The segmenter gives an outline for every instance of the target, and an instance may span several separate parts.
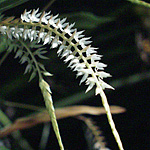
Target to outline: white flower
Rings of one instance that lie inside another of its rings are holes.
[[[83,36],[86,36],[81,34],[85,31],[78,31],[80,32],[76,32],[74,36],[74,39],[78,42],[80,38],[85,37]]]
[[[3,34],[5,34],[7,29],[7,27],[5,26],[1,26],[0,28],[0,32]]]
[[[81,38],[79,41],[79,43],[83,49],[84,48],[87,47],[85,46],[91,43],[93,41],[87,41],[92,37],[87,37],[89,38]]]
[[[101,62],[100,62],[102,55],[98,55],[96,50],[98,49],[90,46],[92,45],[88,45],[93,41],[89,41],[90,37],[85,37],[83,34],[84,31],[76,31],[78,30],[73,28],[73,27],[75,23],[71,24],[65,22],[66,18],[62,19],[62,20],[58,18],[58,14],[54,16],[49,14],[52,12],[45,13],[47,12],[39,13],[39,9],[36,10],[31,11],[27,11],[25,10],[24,12],[21,16],[22,21],[27,23],[24,27],[24,28],[18,26],[12,27],[8,27],[4,25],[0,26],[0,32],[3,34],[7,34],[7,36],[11,39],[15,38],[19,39],[20,37],[24,39],[25,40],[30,39],[31,42],[35,40],[39,43],[39,42],[43,42],[43,45],[47,44],[51,44],[51,48],[58,48],[57,54],[61,57],[61,60],[63,58],[65,63],[69,63],[68,65],[72,70],[77,72],[77,77],[82,75],[81,79],[80,84],[84,82],[88,85],[88,87],[86,91],[87,92],[92,89],[94,85],[97,85],[96,91],[96,94],[100,93],[101,90],[107,88],[113,89],[113,88],[102,80],[104,78],[110,77],[112,76],[108,73],[102,71],[107,65]],[[26,56],[17,51],[15,57],[20,57],[22,54],[21,63],[28,61]],[[46,57],[39,53],[39,57],[44,58]],[[36,23],[37,25],[39,27],[36,27]]]
[[[45,35],[44,39],[42,36],[41,39],[42,37],[44,42],[43,45],[44,45],[48,43],[49,44],[50,44],[52,40],[52,36],[50,35],[53,33],[49,32],[48,31],[47,35]],[[44,35],[44,34],[43,32],[40,36]]]
[[[78,74],[77,75],[77,76],[82,75],[83,75],[82,80],[81,78],[80,84],[84,82],[85,80],[86,82],[86,80],[90,73],[91,74],[92,73],[90,69],[80,69]]]
[[[27,12],[26,9],[22,15],[21,13],[21,17],[22,21],[29,22],[30,22],[29,14],[31,13],[31,10]]]
[[[90,55],[98,52],[95,50],[99,48],[95,48],[90,46],[86,51],[87,58],[88,56],[92,56]],[[100,56],[102,56],[101,54]]]
[[[42,29],[39,31],[38,38],[38,44],[41,40],[44,41],[45,37],[47,34],[48,33],[44,32],[44,29]],[[43,44],[44,45],[46,42]]]
[[[103,71],[99,71],[101,72],[96,72],[96,76],[97,74],[101,79],[109,77],[111,77],[111,75],[110,74]]]
[[[63,23],[67,20],[66,19],[65,17],[64,19],[60,20],[57,25],[58,29],[59,27],[62,32],[64,27],[65,28],[68,24],[69,23]]]
[[[96,79],[93,77],[89,77],[88,79],[87,77],[86,84],[87,86],[88,84],[88,87],[86,91],[86,93],[92,89],[96,82]]]
[[[66,63],[71,60],[75,58],[75,56],[70,54],[64,61]]]
[[[101,60],[102,55],[93,54],[91,57],[91,63],[95,63],[93,62],[97,61]]]
[[[51,48],[57,48],[60,43],[59,40],[59,36],[55,36],[51,44]]]
[[[35,8],[30,15],[29,13],[28,16],[30,19],[30,21],[35,22],[39,22],[39,17],[41,14],[42,13],[38,13],[39,9],[39,7],[36,11]]]
[[[40,21],[46,24],[47,24],[49,19],[50,19],[51,16],[48,15],[52,12],[50,11],[47,13],[44,12],[43,15],[40,19]]]
[[[55,19],[59,16],[57,15],[53,16],[52,15],[48,21],[48,23],[54,27],[58,28],[57,27],[56,24],[58,20],[59,19]]]

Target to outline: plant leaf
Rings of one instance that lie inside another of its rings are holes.
[[[45,110],[41,112],[35,114],[35,113],[27,117],[18,118],[14,123],[10,125],[5,127],[5,128],[0,131],[0,137],[3,137],[7,135],[16,130],[24,129],[32,127],[40,123],[50,122],[50,118],[48,112]],[[99,107],[85,106],[82,105],[78,106],[72,106],[60,108],[56,108],[55,112],[56,114],[56,118],[58,119],[62,119],[64,118],[77,116],[83,114],[97,115],[101,115],[106,113],[103,107]],[[116,114],[125,112],[125,108],[118,106],[111,106],[111,113]]]
[[[0,3],[0,12],[2,12],[17,6],[28,1],[29,0],[12,0],[14,1],[10,0],[1,0]]]
[[[37,71],[35,70],[34,70],[31,75],[28,82],[30,82],[36,75]]]
[[[114,18],[112,17],[101,17],[97,16],[92,13],[83,11],[79,12],[76,12],[67,14],[61,15],[61,17],[65,17],[63,16],[67,17],[70,22],[76,22],[76,26],[77,28],[92,29],[97,27],[98,25],[106,23],[114,20]]]

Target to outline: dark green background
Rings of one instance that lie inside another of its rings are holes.
[[[106,72],[112,73],[112,78],[106,79],[105,81],[115,87],[115,91],[107,90],[105,91],[110,105],[118,105],[126,108],[127,109],[126,113],[113,116],[117,128],[119,132],[125,149],[128,150],[148,150],[150,146],[150,113],[149,109],[150,101],[150,79],[149,65],[143,62],[140,57],[139,50],[137,49],[135,37],[136,33],[139,33],[143,35],[148,34],[145,38],[149,39],[148,29],[145,29],[140,17],[135,11],[136,6],[124,0],[56,0],[54,4],[49,8],[53,14],[60,14],[60,18],[67,16],[69,22],[76,22],[75,26],[81,30],[85,29],[86,36],[92,36],[93,46],[99,48],[98,53],[103,55],[102,61],[108,65]],[[75,80],[75,72],[70,71],[56,55],[57,49],[50,49],[48,55],[50,59],[45,61],[42,61],[49,72],[55,75],[45,79],[50,83],[53,94],[53,100],[56,107],[72,104],[79,104],[97,106],[102,106],[101,102],[97,96],[95,97],[90,94],[90,96],[77,102],[79,93],[85,91],[86,87],[84,85],[78,86],[80,79]],[[45,106],[38,85],[38,77],[29,83],[27,82],[30,75],[23,75],[25,65],[20,65],[18,60],[14,59],[14,53],[11,53],[0,68],[0,90],[1,98],[5,100],[41,106]],[[87,144],[84,138],[84,132],[83,123],[73,118],[69,118],[58,121],[65,148],[69,150],[87,150]],[[20,15],[25,9],[29,10],[35,8],[40,8],[41,11],[47,4],[48,0],[31,0],[21,5],[6,11],[3,14],[10,16],[15,16],[20,17]],[[101,128],[108,144],[108,147],[113,150],[118,150],[117,145],[112,134],[105,115],[103,116],[96,116],[92,117]],[[33,128],[21,131],[23,135],[36,150],[38,149],[38,146],[42,132],[43,125],[39,125]],[[51,127],[51,129],[48,143],[46,149],[59,150],[58,145]],[[11,118],[12,122],[15,118],[24,116],[30,114],[32,111],[21,109],[12,109],[15,111],[15,115]],[[75,95],[73,98],[66,102],[66,97]],[[4,111],[8,110],[7,106],[0,105]],[[14,141],[9,136],[8,138],[10,143]],[[15,150],[20,148],[14,146]],[[5,53],[1,53],[0,56],[1,56]]]

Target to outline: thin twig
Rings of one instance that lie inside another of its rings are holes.
[[[42,10],[42,12],[47,10],[56,0],[51,0]]]
[[[1,100],[0,103],[1,104],[11,107],[15,107],[19,108],[32,110],[35,111],[41,111],[45,110],[45,107],[36,106],[28,104],[23,104],[25,103],[21,104],[23,103],[14,102],[3,100]]]

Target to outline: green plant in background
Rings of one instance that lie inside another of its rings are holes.
[[[114,88],[103,81],[103,78],[111,77],[110,74],[103,71],[106,66],[108,66],[103,63],[99,62],[102,56],[97,54],[96,48],[95,48],[90,45],[91,41],[83,35],[83,31],[77,31],[77,29],[73,29],[74,24],[66,23],[66,19],[59,19],[58,15],[54,16],[49,12],[47,13],[45,12],[39,13],[37,8],[37,10],[26,11],[21,15],[21,19],[15,19],[14,17],[10,17],[2,20],[0,23],[0,31],[5,38],[2,39],[7,43],[1,51],[1,52],[7,50],[4,56],[1,60],[0,65],[10,52],[15,51],[15,58],[20,58],[20,63],[22,64],[27,63],[27,65],[24,73],[31,73],[29,81],[31,81],[38,73],[39,81],[39,86],[43,95],[45,102],[46,107],[49,113],[52,123],[55,132],[61,149],[62,150],[64,149],[61,139],[57,123],[51,93],[52,95],[49,84],[46,82],[43,76],[51,76],[53,75],[46,70],[43,64],[39,62],[39,58],[44,59],[48,59],[44,54],[48,51],[42,46],[51,44],[51,49],[56,48],[58,49],[57,53],[60,58],[65,60],[63,62],[68,63],[68,67],[77,73],[77,77],[82,76],[80,84],[84,82],[88,87],[86,93],[90,91],[96,85],[95,95],[100,95],[102,100],[103,105],[106,111],[107,117],[113,133],[118,144],[120,150],[124,150],[118,133],[115,127],[112,117],[107,99],[103,90],[106,88],[112,89]],[[17,5],[17,3],[8,6],[6,2],[6,6],[0,10],[5,10]],[[89,15],[93,20],[93,17],[90,13]],[[22,1],[18,1],[18,3]],[[89,26],[86,28],[90,28]],[[94,24],[97,25],[97,23]]]

